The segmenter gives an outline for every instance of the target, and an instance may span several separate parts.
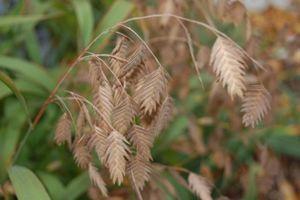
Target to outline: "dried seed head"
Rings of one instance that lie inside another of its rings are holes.
[[[108,195],[108,194],[107,190],[106,185],[100,174],[95,166],[92,165],[94,164],[89,163],[89,166],[88,170],[90,179],[93,185],[97,186],[100,190],[103,196],[107,197]]]
[[[55,133],[55,142],[59,145],[60,145],[65,142],[67,142],[70,148],[71,144],[71,123],[67,113],[64,113],[60,118],[57,124],[56,130]]]

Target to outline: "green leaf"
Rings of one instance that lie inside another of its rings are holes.
[[[21,131],[24,126],[24,122],[25,122],[27,117],[26,116],[21,105],[18,103],[16,99],[12,99],[9,101],[5,101],[4,103],[3,116],[2,121],[3,119],[3,124],[1,125],[0,134],[0,182],[5,178],[7,174],[7,170],[10,168],[12,161],[13,156],[18,145],[18,142],[20,138],[22,131]]]
[[[36,95],[41,97],[45,95],[45,93],[41,88],[35,87],[37,86],[33,83],[27,81],[16,79],[18,80],[14,80],[14,82],[16,86],[19,90],[20,92],[24,94],[25,93]],[[5,85],[1,83],[0,84],[0,101],[1,99],[13,94],[13,91],[11,90]]]
[[[29,121],[30,124],[30,118],[28,109],[25,99],[22,95],[18,88],[16,86],[11,78],[2,72],[0,70],[0,81],[2,81],[16,96],[20,102],[24,109],[24,110],[28,117]]]
[[[0,56],[0,68],[3,68],[11,70],[20,74],[29,80],[42,86],[49,91],[50,91],[54,88],[55,84],[54,80],[48,75],[46,71],[39,66],[33,63],[28,62],[18,58],[16,58],[5,56]]]
[[[300,158],[300,136],[287,135],[281,134],[269,134],[265,141],[267,146],[268,146],[276,152],[282,154],[284,154],[298,158]]]
[[[51,197],[51,199],[58,200],[64,199],[63,198],[65,188],[61,181],[60,181],[58,177],[54,176],[54,175],[43,172],[38,172],[37,174],[40,179],[44,185],[46,189]]]
[[[248,179],[247,190],[243,199],[244,200],[253,200],[258,199],[257,196],[258,194],[256,181],[256,177],[260,169],[259,165],[255,164],[252,164],[250,167],[248,174]]]
[[[39,44],[36,36],[35,33],[34,29],[30,29],[26,34],[25,44],[28,52],[29,57],[35,62],[38,63],[42,63],[42,60],[40,50]]]
[[[8,171],[9,177],[10,179],[16,192],[16,194],[19,200],[50,200],[50,198],[48,194],[43,186],[39,180],[35,175],[35,174],[28,169],[24,167],[20,166],[14,166]]]
[[[71,200],[77,199],[80,196],[87,190],[90,185],[90,181],[87,173],[83,173],[71,181],[67,187],[65,191],[64,198],[64,199]]]
[[[57,12],[58,13],[55,13],[47,15],[42,15],[38,14],[34,15],[23,15],[25,16],[20,15],[2,16],[0,18],[0,27],[7,26],[19,25],[21,24],[36,23],[42,20],[44,20],[60,16],[62,14]]]
[[[127,17],[134,7],[134,4],[128,1],[124,0],[116,0],[97,26],[95,33],[95,37],[107,29],[122,21]],[[97,49],[97,48],[101,49],[102,48],[106,45],[106,43],[111,36],[111,34],[109,34],[97,40],[93,46],[93,49]],[[99,47],[101,44],[100,48]]]
[[[153,155],[157,155],[160,152],[168,148],[170,143],[179,137],[187,127],[188,125],[188,120],[186,116],[177,116],[170,125],[169,127],[163,135],[162,133],[158,140],[158,144],[156,145],[155,146],[153,150]]]
[[[0,19],[0,27],[3,26],[9,26],[21,24],[34,23],[44,19],[44,16],[42,15],[38,15],[22,16],[18,15],[20,16],[1,16]]]
[[[82,39],[78,41],[81,41],[81,47],[86,47],[90,41],[92,36],[94,21],[92,9],[90,2],[87,0],[74,0],[72,1],[74,6],[78,22],[79,28],[79,33],[80,31],[79,37],[82,38]]]

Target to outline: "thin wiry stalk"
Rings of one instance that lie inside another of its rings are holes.
[[[149,42],[150,44],[158,42],[164,42],[168,39],[170,38],[167,36],[158,36],[160,37],[155,37],[150,39]],[[188,40],[186,38],[182,37],[173,37],[172,39],[175,41],[179,42],[183,42],[188,43]],[[193,39],[192,44],[192,45],[198,48],[200,48],[200,45],[196,42]]]
[[[119,61],[128,63],[128,60],[122,58],[117,56],[115,56],[111,54],[98,54],[91,52],[86,52],[90,55],[84,56],[80,59],[83,60],[87,59],[85,58],[98,57],[108,57],[113,58]]]
[[[187,42],[191,57],[196,71],[198,76],[198,78],[201,84],[202,88],[204,88],[204,85],[202,80],[200,76],[200,73],[198,63],[196,60],[194,53],[194,48],[193,48],[191,35],[187,28],[182,21],[178,20],[177,20],[184,30],[185,34],[187,38]]]

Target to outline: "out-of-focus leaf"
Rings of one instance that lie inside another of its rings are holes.
[[[55,176],[44,172],[38,172],[37,174],[41,181],[43,183],[51,198],[52,199],[59,200],[63,199],[62,196],[63,198],[65,188],[64,186],[58,178],[58,177]]]
[[[40,85],[47,89],[49,92],[54,86],[54,81],[49,75],[49,74],[37,65],[33,63],[28,62],[21,59],[10,57],[4,56],[0,56],[0,68],[5,68],[16,72],[19,73],[27,79]]]
[[[67,187],[64,194],[64,198],[62,199],[73,200],[77,198],[83,194],[88,188],[90,184],[90,181],[87,173],[83,173],[71,181]]]
[[[129,1],[123,0],[118,0],[113,3],[113,4],[109,10],[105,15],[97,26],[96,28],[95,35],[96,36],[108,28],[113,26],[119,22],[124,20],[127,17],[134,7],[134,4]],[[110,38],[111,34],[106,34],[108,35],[104,36],[97,40],[93,46],[93,49],[96,49],[101,45],[99,49],[103,48],[106,44],[107,40]]]
[[[34,30],[29,30],[26,35],[26,37],[25,41],[26,47],[28,51],[28,53],[30,57],[34,62],[42,64],[40,63],[42,63],[40,50],[36,35],[35,34]]]
[[[21,128],[22,128],[27,117],[26,116],[21,105],[16,102],[18,101],[13,99],[9,101],[5,102],[5,107],[3,112],[4,120],[4,125],[1,125],[0,134],[0,182],[5,177],[7,173],[7,169],[11,166],[12,158],[16,149],[21,133]]]
[[[300,158],[300,136],[289,135],[279,134],[269,134],[265,141],[268,146],[272,149],[278,153],[283,154],[284,154],[298,158]]]
[[[7,172],[9,173],[9,177],[11,181],[16,192],[16,194],[19,200],[50,200],[50,198],[47,192],[39,180],[35,175],[35,174],[28,169],[24,167],[18,166],[14,166]]]
[[[43,15],[38,14],[36,15],[27,15],[23,16],[19,15],[13,16],[1,16],[0,19],[0,27],[5,26],[10,26],[22,24],[34,23],[39,22],[39,21],[48,19],[59,16],[62,14],[60,13],[53,13],[55,14]]]
[[[257,199],[257,195],[258,195],[256,180],[257,173],[259,172],[259,166],[255,164],[252,164],[250,167],[248,175],[248,179],[247,190],[243,199],[244,200],[252,200]]]
[[[82,39],[80,39],[82,47],[83,47],[87,46],[91,39],[93,30],[94,21],[92,9],[90,2],[87,0],[73,0],[73,3],[75,10],[78,22],[79,28],[79,33],[80,31],[79,37]]]
[[[24,110],[30,120],[30,118],[28,109],[25,99],[19,90],[16,86],[12,79],[8,76],[2,72],[0,70],[0,81],[2,81],[16,96],[20,102],[24,109]]]
[[[188,121],[187,117],[183,116],[182,116],[175,118],[165,133],[160,136],[157,147],[154,147],[153,155],[154,153],[154,155],[163,150],[169,147],[169,144],[174,140],[180,136],[187,127],[188,125]]]
[[[44,19],[44,16],[42,15],[32,15],[28,16],[1,16],[0,19],[0,26],[9,26],[21,24],[34,23]]]
[[[37,87],[36,86],[35,84],[27,81],[16,79],[18,80],[14,80],[14,82],[16,86],[22,94],[27,93],[39,96],[43,96],[45,93],[43,90]],[[1,83],[0,84],[0,100],[12,94],[14,93],[8,88],[8,87]]]

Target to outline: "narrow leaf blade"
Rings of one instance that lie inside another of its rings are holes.
[[[83,45],[83,47],[87,46],[91,39],[92,35],[93,28],[94,22],[93,14],[91,5],[89,1],[75,0],[73,0],[73,3],[75,10],[78,22],[79,28],[79,33],[80,31],[79,38],[80,36],[81,45]]]
[[[35,174],[28,169],[24,167],[20,166],[13,166],[9,171],[9,177],[12,182],[14,188],[16,192],[17,196],[19,200],[50,200],[50,198],[48,194],[43,186],[39,180],[35,175]]]
[[[95,35],[96,36],[104,31],[108,28],[113,26],[119,22],[123,21],[129,14],[132,10],[134,8],[134,4],[128,1],[124,0],[118,0],[113,3],[113,4],[109,10],[105,15],[97,26],[96,28]],[[99,49],[103,48],[106,44],[106,43],[111,36],[111,34],[107,34],[106,36],[101,38],[97,40],[93,46],[93,49]],[[98,46],[101,45],[100,47]]]
[[[2,72],[0,70],[0,81],[2,81],[16,96],[20,102],[24,109],[26,114],[27,114],[28,118],[29,120],[30,118],[28,108],[24,97],[22,95],[18,88],[16,86],[11,78]]]

